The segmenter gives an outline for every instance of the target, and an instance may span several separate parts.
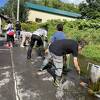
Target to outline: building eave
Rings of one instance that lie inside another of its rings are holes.
[[[35,4],[34,4],[27,2],[25,4],[26,9],[27,8],[33,10],[41,11],[44,12],[58,15],[67,17],[76,18],[81,18],[81,14],[74,13],[72,12],[60,10],[53,8],[48,7]]]

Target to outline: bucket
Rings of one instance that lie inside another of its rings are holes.
[[[91,64],[93,63],[88,63],[88,67],[87,68],[89,71],[89,76],[92,83],[90,84],[90,88],[93,92],[94,96],[95,96],[99,98],[100,98],[100,66],[99,65]]]

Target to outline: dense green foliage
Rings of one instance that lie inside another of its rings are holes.
[[[36,2],[35,3],[46,6],[59,9],[67,11],[78,12],[79,12],[79,9],[77,5],[66,3],[64,3],[59,0],[35,0],[33,1],[31,0],[32,3],[34,3],[34,1]]]
[[[21,23],[22,29],[23,30],[32,32],[36,30],[39,26],[37,23],[33,22],[28,22],[26,23]]]
[[[88,58],[98,62],[100,63],[100,45],[97,45],[94,44],[86,46],[84,50],[83,51],[83,55]]]
[[[5,6],[0,9],[0,11],[3,15],[7,15],[11,20],[16,21],[17,17],[17,0],[8,0],[8,1]],[[27,9],[25,9],[24,4],[26,1],[29,1],[27,0],[20,0],[20,7],[19,16],[19,20],[22,22],[26,20],[27,20]]]
[[[81,13],[83,17],[90,19],[93,19],[100,18],[100,0],[85,0],[88,2],[86,3],[81,3],[79,7]]]

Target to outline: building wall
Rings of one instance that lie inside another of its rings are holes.
[[[71,20],[75,20],[75,18],[72,18],[58,15],[48,13],[39,11],[31,10],[29,10],[28,21],[35,21],[36,19],[37,18],[42,19],[42,22],[46,22],[48,20],[54,19],[58,19],[62,20],[65,19],[70,21]]]

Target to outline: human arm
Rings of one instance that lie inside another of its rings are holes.
[[[74,65],[78,73],[79,75],[80,73],[80,66],[79,66],[77,57],[73,57],[73,59]]]
[[[46,49],[45,52],[46,55],[48,53],[48,49]]]
[[[55,32],[51,37],[50,41],[51,43],[55,41],[56,39],[57,41],[57,32]]]
[[[55,40],[55,36],[53,35],[50,40],[50,42],[54,42]]]

